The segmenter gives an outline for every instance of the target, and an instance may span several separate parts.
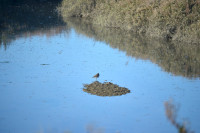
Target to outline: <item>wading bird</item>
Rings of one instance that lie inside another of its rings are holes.
[[[100,75],[99,74],[98,72],[97,74],[93,76],[94,79],[95,77],[97,81],[97,77],[98,79]]]

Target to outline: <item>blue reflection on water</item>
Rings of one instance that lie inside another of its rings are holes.
[[[12,42],[6,50],[0,48],[0,62],[8,62],[6,63],[0,63],[0,70],[1,74],[0,79],[0,132],[8,133],[9,132],[21,133],[34,132],[58,132],[71,131],[75,133],[86,132],[91,125],[109,133],[113,133],[119,131],[123,133],[141,132],[150,132],[175,133],[177,131],[166,118],[165,113],[164,102],[171,98],[181,105],[178,113],[179,117],[179,121],[186,119],[191,123],[190,127],[194,132],[199,132],[200,106],[199,107],[200,100],[199,96],[200,92],[200,83],[199,79],[189,79],[179,76],[173,76],[172,74],[165,72],[158,66],[147,60],[138,59],[126,56],[126,53],[110,47],[103,42],[99,42],[89,38],[79,35],[73,30],[69,34],[61,33],[50,36],[44,35],[35,35],[27,37],[21,37]],[[82,91],[83,84],[95,81],[92,76],[98,72],[100,73],[99,81],[103,82],[106,80],[130,89],[131,93],[126,95],[113,97],[101,97],[88,94]]]

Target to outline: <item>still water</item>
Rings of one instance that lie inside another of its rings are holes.
[[[177,133],[178,130],[167,117],[165,104],[173,99],[173,103],[177,110],[174,110],[174,118],[177,123],[184,126],[188,131],[200,132],[200,113],[200,78],[200,48],[196,46],[181,45],[153,40],[150,41],[132,34],[114,29],[98,27],[84,23],[78,20],[66,21],[67,26],[57,24],[51,27],[51,22],[46,29],[42,26],[38,27],[22,26],[23,30],[11,34],[6,32],[1,34],[0,55],[0,132],[3,133],[95,133]],[[120,86],[130,89],[131,93],[122,96],[104,97],[89,94],[83,91],[84,84],[89,84],[95,81],[93,77],[96,73],[100,73],[99,82],[111,82]],[[38,23],[42,25],[50,21],[40,22],[39,18]],[[49,15],[48,19],[53,18]]]

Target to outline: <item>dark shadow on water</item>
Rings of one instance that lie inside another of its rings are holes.
[[[6,64],[10,62],[8,61],[0,61],[0,63],[6,63]]]
[[[155,40],[149,39],[146,37],[139,36],[133,33],[117,29],[101,27],[96,25],[93,25],[88,22],[84,20],[76,19],[69,19],[64,21],[69,25],[67,26],[75,29],[77,33],[82,34],[88,37],[93,38],[98,41],[102,41],[109,45],[110,47],[119,49],[120,50],[125,52],[129,56],[146,60],[150,60],[154,63],[158,64],[162,69],[175,75],[179,75],[190,78],[199,78],[200,76],[200,46],[188,44],[183,44],[172,42],[167,42],[163,40]]]
[[[3,45],[5,49],[10,43],[18,37],[22,35],[27,34],[27,36],[30,34],[39,34],[39,32],[47,32],[48,29],[54,28],[54,29],[65,25],[65,24],[62,20],[62,18],[58,15],[57,11],[57,7],[60,2],[60,0],[35,0],[37,1],[31,0],[27,1],[23,0],[4,0],[0,2],[0,46]],[[60,29],[56,30],[60,33]],[[52,34],[54,33],[49,33]]]

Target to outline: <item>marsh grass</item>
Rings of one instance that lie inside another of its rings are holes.
[[[63,0],[61,5],[59,9],[63,17],[84,17],[90,20],[92,23],[101,25],[107,27],[112,27],[119,28],[127,30],[131,30],[138,33],[147,34],[148,36],[165,38],[167,40],[173,40],[182,41],[190,43],[199,43],[200,41],[200,1],[198,0],[108,0]]]

